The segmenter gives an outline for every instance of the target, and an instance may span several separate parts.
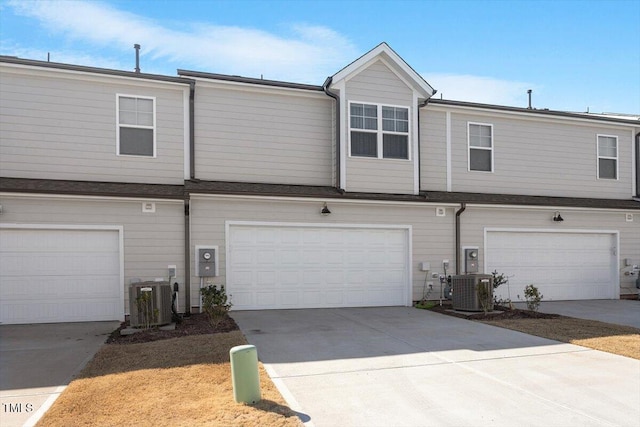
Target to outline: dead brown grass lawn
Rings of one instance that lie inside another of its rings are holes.
[[[607,352],[633,358],[640,359],[640,329],[627,326],[610,324],[597,321],[563,317],[558,317],[551,319],[521,318],[519,319],[477,320],[488,324],[518,331],[533,335]]]
[[[229,348],[247,343],[240,331],[226,333],[190,336],[146,343],[126,345],[105,345],[77,378],[72,382],[40,421],[38,426],[122,426],[126,425],[147,426],[301,426],[300,421],[284,401],[261,365],[260,374],[262,401],[255,405],[238,404],[234,402],[229,359]]]

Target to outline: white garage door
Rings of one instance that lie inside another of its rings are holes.
[[[233,308],[238,310],[255,309],[269,309],[408,305],[409,298],[409,228],[371,228],[328,226],[230,224],[228,229],[227,262],[227,281],[228,293],[232,295]]]
[[[618,297],[617,268],[617,239],[615,234],[606,233],[518,231],[486,231],[486,271],[491,272],[496,270],[509,276],[510,297],[515,302],[518,294],[524,300],[523,290],[529,284],[535,284],[547,300],[611,299]],[[507,298],[507,290],[504,285],[497,289],[500,297]]]
[[[0,321],[4,324],[10,324],[120,320],[124,318],[123,307],[123,290],[120,271],[119,230],[100,230],[0,228]]]

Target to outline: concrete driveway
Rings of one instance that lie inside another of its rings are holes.
[[[109,334],[119,326],[119,322],[85,322],[79,323],[40,324],[34,325],[0,325],[0,426],[11,426],[34,425],[65,388],[71,380],[94,355],[104,342]]]
[[[631,326],[640,328],[640,300],[577,300],[575,301],[542,301],[539,308],[539,312],[557,314],[577,318],[595,320],[608,323]],[[522,302],[513,304],[519,308],[526,308],[526,303]]]
[[[557,426],[640,426],[640,361],[413,308],[391,307],[342,309],[260,311],[233,312],[232,315],[250,342],[257,346],[259,357],[288,402],[309,425],[322,426]]]

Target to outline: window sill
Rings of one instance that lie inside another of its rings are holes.
[[[392,162],[412,162],[412,159],[407,159],[385,158],[374,157],[358,156],[354,156],[350,155],[348,156],[350,159],[363,160],[379,161]]]

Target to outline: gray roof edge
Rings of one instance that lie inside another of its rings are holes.
[[[185,192],[192,194],[245,195],[254,196],[299,197],[353,200],[388,201],[396,201],[422,203],[466,203],[472,205],[497,205],[530,206],[568,207],[603,209],[640,209],[640,202],[632,199],[607,199],[559,197],[481,193],[436,192],[424,191],[418,195],[406,194],[371,193],[351,192],[340,193],[335,187],[298,185],[251,183],[211,181],[185,181]]]
[[[55,180],[0,177],[0,192],[91,196],[144,198],[181,200],[190,194],[238,195],[272,197],[297,197],[373,201],[388,201],[422,203],[465,203],[469,205],[541,206],[555,207],[605,209],[623,209],[640,210],[640,199],[608,199],[557,197],[506,194],[424,191],[417,195],[401,194],[347,192],[343,193],[334,187],[319,186],[212,181],[186,181],[182,184],[158,184]]]
[[[162,75],[143,73],[138,73],[131,71],[127,71],[94,67],[77,65],[44,61],[18,58],[18,57],[0,55],[0,63],[4,63],[38,67],[71,71],[82,72],[112,76],[125,77],[185,84],[190,84],[193,80],[186,78]]]
[[[424,192],[427,201],[442,202],[466,203],[468,205],[500,205],[525,206],[539,206],[577,208],[610,209],[640,209],[640,201],[632,198],[626,199],[612,199],[590,198],[566,197],[530,195],[483,193],[443,192],[439,191],[431,192]]]
[[[453,106],[468,107],[482,109],[524,113],[535,115],[554,116],[574,118],[590,120],[613,122],[635,125],[640,127],[640,120],[618,118],[608,117],[590,116],[581,113],[544,109],[532,109],[521,107],[517,107],[461,101],[438,99],[429,99],[428,105],[438,105]]]
[[[323,91],[323,86],[307,84],[288,82],[264,79],[221,74],[195,71],[179,69],[178,68],[177,73],[182,76],[186,76],[190,77],[233,82],[267,86],[289,88],[314,91]]]
[[[184,199],[184,186],[180,184],[162,184],[128,183],[93,181],[56,180],[0,177],[0,192],[58,195],[92,196],[138,198],[169,199],[180,200]]]

